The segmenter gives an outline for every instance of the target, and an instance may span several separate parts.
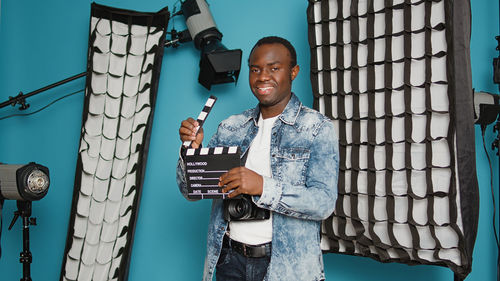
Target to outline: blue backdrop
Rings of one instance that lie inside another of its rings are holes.
[[[209,94],[216,95],[219,99],[205,125],[206,138],[213,134],[218,123],[229,115],[254,106],[256,102],[248,87],[246,60],[253,44],[260,38],[267,35],[278,35],[289,39],[296,48],[301,71],[293,86],[293,90],[306,105],[313,106],[309,74],[309,49],[307,39],[306,0],[255,0],[233,1],[211,0],[210,4],[215,21],[224,35],[223,42],[228,48],[239,48],[243,50],[242,70],[237,86],[229,84],[214,86],[210,93],[197,83],[199,53],[190,42],[178,48],[165,50],[147,167],[130,267],[129,280],[201,280],[204,257],[206,231],[210,206],[210,201],[188,202],[179,194],[175,181],[175,167],[179,149],[178,129],[180,122],[188,116],[196,117]],[[60,272],[67,231],[80,133],[83,97],[82,93],[64,99],[35,115],[0,120],[0,163],[21,164],[33,161],[49,167],[52,181],[48,196],[33,204],[33,214],[38,220],[39,225],[31,227],[31,249],[33,254],[32,277],[38,281],[58,280]],[[0,103],[22,91],[26,93],[79,73],[85,71],[91,1],[36,0],[2,0],[0,4]],[[327,278],[336,281],[359,280],[413,281],[428,280],[452,280],[453,275],[450,269],[433,266],[408,266],[400,264],[383,264],[370,259],[327,253],[324,257]],[[494,35],[498,35],[499,17],[498,0],[472,0],[472,57],[473,85],[476,89],[498,93],[497,86],[492,83],[492,58],[498,55]],[[478,127],[476,133],[476,151],[481,200],[479,230],[473,258],[473,270],[467,279],[471,281],[495,280],[496,272],[496,249],[492,226],[492,206],[489,169]],[[15,201],[6,201],[2,216],[3,222],[1,239],[0,280],[19,280],[23,274],[18,254],[22,249],[22,232],[20,220],[10,232],[6,230],[16,208]],[[177,0],[110,1],[102,0],[100,4],[142,11],[156,11],[168,5],[170,9],[179,4]],[[40,108],[53,100],[84,87],[85,82],[81,79],[29,99],[30,111]],[[493,160],[494,188],[498,187],[498,159],[490,149],[495,136],[490,125],[486,135],[486,145]],[[178,17],[171,20],[169,26],[181,30],[185,27],[183,18]],[[0,109],[0,117],[21,112],[11,107]]]

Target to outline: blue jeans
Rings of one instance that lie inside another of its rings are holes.
[[[257,258],[251,258],[243,256],[228,246],[223,246],[216,268],[216,281],[262,281],[266,275],[271,256],[270,250],[265,257]]]

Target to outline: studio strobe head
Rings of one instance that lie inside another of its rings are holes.
[[[0,165],[0,194],[3,198],[7,199],[23,201],[34,201],[42,199],[47,194],[50,183],[49,176],[49,169],[33,162],[26,165]]]
[[[181,9],[186,21],[188,30],[196,48],[201,50],[200,67],[200,71],[198,79],[199,83],[209,90],[213,84],[219,84],[237,82],[240,72],[242,52],[241,49],[228,50],[221,42],[223,36],[217,27],[208,6],[206,0],[187,0],[182,3]]]

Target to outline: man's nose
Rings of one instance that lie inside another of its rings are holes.
[[[270,79],[270,74],[269,70],[265,69],[261,70],[258,76],[258,79],[261,81],[266,81]]]

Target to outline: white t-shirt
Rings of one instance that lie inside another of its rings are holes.
[[[278,116],[265,119],[264,120],[260,114],[258,124],[259,129],[256,136],[252,142],[249,149],[245,167],[263,176],[272,177],[270,162],[270,151],[271,133],[274,123],[278,117]],[[231,221],[229,224],[230,239],[247,244],[253,245],[257,245],[269,242],[272,240],[272,212],[270,212],[270,218],[266,220],[244,221]]]

